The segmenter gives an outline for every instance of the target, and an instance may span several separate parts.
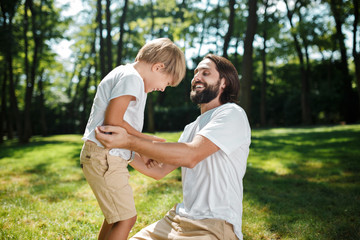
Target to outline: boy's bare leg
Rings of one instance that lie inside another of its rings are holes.
[[[131,229],[135,223],[137,218],[137,216],[133,216],[135,217],[122,221],[121,221],[114,223],[110,231],[110,233],[108,236],[107,240],[127,240],[129,233]]]
[[[110,232],[113,225],[114,224],[108,224],[105,218],[104,220],[99,233],[98,240],[106,240]]]

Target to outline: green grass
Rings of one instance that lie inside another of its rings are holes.
[[[360,125],[302,128],[284,128],[253,130],[251,147],[247,170],[244,181],[244,204],[243,231],[245,240],[272,239],[312,239],[317,240],[360,239]],[[21,146],[10,140],[0,146],[0,239],[95,239],[103,218],[93,195],[82,174],[78,158],[82,143],[79,135],[61,135],[43,138],[35,136],[29,145]],[[182,200],[180,169],[175,171],[161,181],[155,181],[130,169],[131,176],[130,181],[135,193],[135,200],[138,213],[138,220],[132,231],[131,236],[143,227],[159,219],[176,203]],[[162,133],[158,135],[175,142],[181,133]]]
[[[312,239],[317,240],[342,239],[351,240],[360,239],[360,125],[347,126],[324,127],[310,128],[290,128],[259,130],[253,131],[251,148],[247,170],[244,183],[245,192],[244,197],[244,221],[243,228],[245,239]]]

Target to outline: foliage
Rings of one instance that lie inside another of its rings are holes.
[[[64,4],[60,1],[52,0],[3,0],[1,5],[0,36],[0,66],[1,106],[0,135],[1,140],[21,134],[20,129],[26,120],[25,107],[30,102],[32,134],[46,134],[45,127],[48,134],[63,133],[82,133],[88,117],[97,86],[101,80],[101,64],[99,28],[97,5],[98,0],[81,1],[82,10],[70,17],[67,12],[75,1]],[[351,58],[347,58],[351,80],[350,93],[344,91],[342,57],[333,10],[333,1],[296,1],[300,7],[294,8],[295,1],[289,1],[294,27],[290,26],[283,0],[263,0],[258,2],[258,25],[254,45],[254,71],[251,89],[252,107],[249,118],[254,126],[284,126],[304,124],[301,117],[302,110],[301,97],[304,91],[301,87],[301,66],[291,33],[297,35],[302,53],[307,53],[309,58],[306,62],[309,69],[309,98],[311,109],[311,119],[313,124],[331,124],[345,121],[343,108],[351,109],[355,117],[353,122],[360,121],[359,98],[355,93],[356,87],[354,74],[355,68]],[[138,51],[149,39],[160,37],[167,37],[173,40],[185,53],[188,69],[185,79],[177,88],[167,89],[165,93],[155,93],[150,95],[154,103],[154,118],[157,130],[180,131],[195,115],[196,106],[192,105],[188,98],[193,69],[206,53],[211,52],[219,55],[223,53],[224,38],[228,28],[229,2],[224,0],[212,1],[208,0],[156,1],[129,1],[124,27],[121,64],[133,62]],[[235,6],[234,30],[229,43],[228,56],[237,69],[241,79],[245,36],[249,5],[247,0],[237,0]],[[111,33],[104,28],[102,32],[105,39],[109,33],[111,39],[110,46],[104,46],[105,51],[110,48],[113,60],[117,58],[120,35],[120,20],[123,15],[123,2],[111,1]],[[266,61],[267,65],[266,80],[266,123],[261,123],[260,119],[262,75],[262,60],[261,55],[266,29]],[[343,23],[342,28],[348,37],[347,42],[351,42],[351,36],[354,10],[350,1],[342,1],[344,6],[339,10],[339,18]],[[61,59],[54,47],[59,41],[71,44],[72,55],[67,59]],[[34,90],[29,101],[25,98],[31,73],[26,68],[26,58],[34,70]],[[35,51],[35,37],[42,36],[41,40],[37,63],[34,59]],[[25,7],[25,2],[33,4],[37,18],[32,19],[33,13]],[[101,14],[102,24],[106,25],[105,11]],[[146,131],[149,119],[145,119]],[[13,78],[14,90],[10,89]],[[268,6],[265,17],[265,3]],[[350,43],[346,50],[350,53]],[[25,13],[29,14],[26,22]]]

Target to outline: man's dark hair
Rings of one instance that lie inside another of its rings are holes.
[[[220,100],[221,104],[224,104],[230,102],[237,103],[238,101],[238,97],[240,85],[239,78],[237,71],[233,64],[227,59],[223,57],[211,54],[209,54],[204,57],[205,60],[207,58],[214,62],[216,66],[217,71],[219,72],[220,78],[220,79],[224,77],[226,86],[225,87],[222,94],[221,93]]]

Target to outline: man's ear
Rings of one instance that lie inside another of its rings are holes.
[[[226,85],[226,81],[224,77],[221,79],[220,87],[222,90],[225,89]]]
[[[153,63],[152,70],[153,71],[160,71],[165,67],[164,63],[155,63],[154,65]]]

